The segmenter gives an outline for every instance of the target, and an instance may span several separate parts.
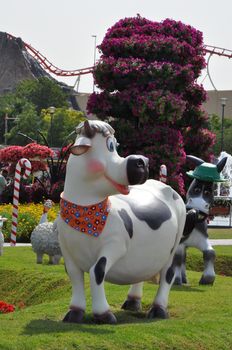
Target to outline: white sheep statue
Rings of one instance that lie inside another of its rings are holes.
[[[49,264],[59,264],[62,255],[59,244],[58,239],[58,233],[56,224],[56,220],[54,223],[47,221],[47,214],[49,210],[52,206],[52,201],[48,200],[44,204],[44,210],[40,220],[40,223],[36,226],[31,235],[31,242],[33,251],[37,254],[37,263],[40,264],[43,262],[43,255],[46,254],[49,256]]]
[[[36,253],[37,257],[37,264],[41,264],[43,260],[43,255],[46,254],[49,256],[49,263],[52,264],[59,264],[60,259],[62,255],[59,244],[58,239],[58,232],[56,226],[56,222],[54,223],[50,222],[46,222],[36,226],[31,235],[31,242],[33,251]]]

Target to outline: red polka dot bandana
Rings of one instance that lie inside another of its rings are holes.
[[[81,232],[90,236],[98,237],[102,232],[106,223],[107,218],[110,211],[110,201],[107,197],[104,201],[90,206],[80,206],[63,199],[61,199],[60,204],[60,214],[63,220],[70,226],[76,230]]]

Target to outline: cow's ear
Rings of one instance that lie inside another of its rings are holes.
[[[74,155],[78,156],[83,154],[87,152],[91,146],[85,145],[75,145],[70,148],[70,152]]]
[[[70,152],[75,155],[80,155],[86,152],[91,148],[92,144],[91,140],[89,138],[82,136],[78,138],[73,146],[71,147]]]

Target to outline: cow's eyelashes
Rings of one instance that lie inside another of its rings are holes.
[[[115,145],[114,138],[113,140],[110,136],[108,139],[107,137],[106,143],[107,147],[110,152],[113,152],[115,149]]]

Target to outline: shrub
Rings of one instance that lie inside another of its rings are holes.
[[[194,28],[179,21],[168,19],[161,22],[153,22],[138,15],[135,17],[122,19],[109,28],[99,48],[102,53],[100,59],[93,72],[96,85],[102,90],[91,94],[87,106],[88,111],[95,114],[101,119],[114,117],[117,133],[119,124],[124,131],[120,130],[119,142],[130,148],[131,140],[134,136],[134,143],[133,148],[137,150],[136,143],[144,133],[144,129],[150,127],[152,131],[145,141],[143,137],[142,153],[147,153],[150,159],[151,174],[157,174],[159,167],[165,160],[172,184],[182,193],[183,189],[183,179],[181,175],[182,156],[186,153],[198,155],[195,151],[195,147],[200,145],[201,157],[206,160],[212,152],[212,146],[215,142],[213,134],[203,130],[207,127],[207,118],[201,109],[201,105],[206,99],[206,93],[202,85],[197,85],[196,81],[205,65],[203,39],[202,33]],[[169,140],[175,132],[181,135],[183,142],[175,145]],[[158,131],[162,131],[167,127],[166,137],[159,142],[155,137]],[[178,152],[168,152],[170,147],[179,147]],[[140,130],[140,134],[136,136],[135,127]],[[196,142],[195,135],[200,131]],[[128,122],[131,126],[128,133]],[[162,162],[158,163],[162,154]],[[192,130],[189,135],[187,130]],[[188,136],[192,138],[188,142]]]

